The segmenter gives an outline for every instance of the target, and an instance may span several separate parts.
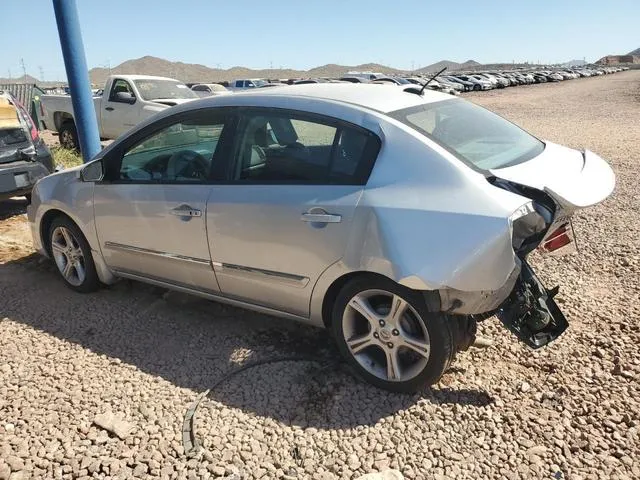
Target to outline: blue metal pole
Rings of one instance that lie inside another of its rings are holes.
[[[80,27],[75,0],[53,0],[53,3],[60,40],[71,96],[74,114],[74,118],[82,154],[85,163],[91,160],[101,149],[98,127],[91,89]]]

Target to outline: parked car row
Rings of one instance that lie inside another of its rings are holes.
[[[199,96],[207,96],[234,91],[297,84],[344,83],[390,84],[397,85],[408,91],[419,90],[426,84],[428,89],[455,95],[468,91],[479,91],[505,87],[538,83],[555,82],[583,77],[587,77],[614,73],[628,69],[628,67],[607,67],[585,66],[568,68],[554,68],[525,70],[445,73],[434,78],[430,74],[405,76],[401,75],[389,75],[373,72],[350,72],[342,76],[335,78],[272,79],[240,79],[229,82],[219,82],[224,91],[218,87],[216,92],[201,93],[205,88],[200,85],[192,85],[192,89],[199,90]]]
[[[116,75],[108,78],[103,89],[94,91],[94,102],[101,139],[114,139],[154,114],[167,108],[202,97],[225,95],[235,92],[297,84],[344,83],[358,83],[395,85],[407,92],[421,94],[425,88],[453,95],[468,91],[478,91],[527,84],[552,82],[613,73],[628,69],[627,67],[598,67],[590,66],[561,69],[470,72],[442,74],[435,77],[427,75],[387,75],[371,72],[351,72],[338,78],[274,79],[237,79],[230,82],[186,84],[170,78],[136,75]],[[40,122],[44,128],[53,130],[59,133],[60,142],[64,147],[79,150],[79,145],[70,95],[42,95],[41,100],[42,118]]]
[[[525,71],[521,70],[507,71],[467,72],[442,75],[438,76],[437,80],[457,83],[462,86],[463,91],[478,91],[537,83],[556,82],[573,79],[615,73],[628,69],[628,67],[575,67],[563,69],[559,68]]]

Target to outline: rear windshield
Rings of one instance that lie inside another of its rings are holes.
[[[0,147],[6,147],[20,144],[26,142],[27,138],[25,132],[20,128],[10,128],[8,129],[0,129]]]
[[[470,102],[459,99],[431,103],[392,112],[389,115],[416,130],[434,141],[474,168],[484,170],[503,168],[525,162],[539,155],[546,148],[543,143],[514,124],[491,112]]]

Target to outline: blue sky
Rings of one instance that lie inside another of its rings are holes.
[[[227,68],[238,65],[254,68],[284,67],[304,69],[329,63],[354,64],[379,62],[401,69],[417,68],[444,59],[456,61],[476,60],[482,62],[540,61],[550,63],[584,58],[593,61],[607,54],[623,54],[640,46],[640,33],[637,22],[640,17],[640,0],[442,0],[434,1],[340,0],[77,0],[88,67],[116,65],[128,59],[151,55],[173,60]],[[51,0],[2,0],[0,42],[5,47],[0,58],[0,77],[22,75],[20,60],[24,59],[27,72],[39,78],[41,66],[46,80],[65,79],[65,74]]]

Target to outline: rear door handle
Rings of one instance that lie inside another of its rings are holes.
[[[305,222],[316,223],[340,223],[342,218],[341,215],[335,214],[330,214],[326,212],[322,211],[323,212],[312,212],[302,213],[301,220]]]
[[[201,210],[193,208],[187,205],[182,205],[176,208],[175,208],[170,211],[171,214],[180,217],[201,217],[202,214]]]
[[[105,110],[109,111],[113,111],[115,109],[112,107],[106,107]]]

